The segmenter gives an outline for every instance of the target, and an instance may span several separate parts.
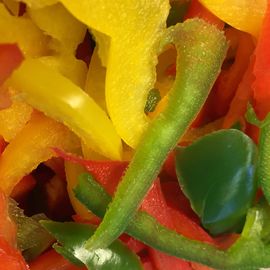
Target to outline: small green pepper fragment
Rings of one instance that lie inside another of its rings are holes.
[[[27,261],[31,261],[38,256],[48,248],[49,248],[54,241],[54,238],[39,224],[39,220],[43,220],[47,217],[43,214],[39,214],[29,217],[25,215],[22,209],[18,207],[17,203],[13,199],[9,199],[9,214],[12,220],[16,223],[17,229],[17,244],[19,249],[22,253],[24,257]]]
[[[170,43],[174,43],[178,52],[177,61],[177,72],[174,84],[170,92],[167,106],[163,112],[155,118],[146,131],[126,172],[116,191],[114,198],[107,211],[103,220],[92,237],[85,244],[85,248],[92,251],[99,248],[106,247],[124,231],[132,217],[138,208],[145,195],[151,186],[168,154],[176,145],[179,139],[184,133],[197,115],[203,105],[220,70],[227,48],[227,43],[223,33],[214,27],[199,19],[189,20],[168,29],[161,48]]]
[[[143,270],[142,266],[137,256],[118,240],[112,243],[108,248],[95,250],[92,253],[84,248],[84,242],[95,232],[95,227],[88,224],[82,224],[71,222],[64,222],[42,221],[41,223],[57,240],[62,246],[55,245],[56,252],[57,251],[71,261],[71,262],[81,266],[82,263],[86,265],[89,270],[128,270]]]
[[[149,91],[146,103],[144,110],[145,113],[153,112],[155,109],[158,103],[161,99],[160,93],[158,89],[154,88]]]
[[[257,187],[255,179],[255,174],[257,155],[256,147],[252,140],[241,131],[234,129],[227,129],[214,132],[203,137],[187,147],[177,149],[176,160],[176,169],[179,182],[184,192],[189,199],[194,210],[200,217],[203,226],[213,234],[218,234],[226,232],[236,231],[242,227],[245,216],[254,199]]]

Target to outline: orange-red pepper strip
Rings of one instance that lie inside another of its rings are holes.
[[[253,85],[253,89],[254,107],[255,111],[260,119],[264,118],[270,110],[270,89],[269,91],[270,85],[270,49],[269,51],[270,45],[270,3],[268,0],[268,6],[266,14],[258,41],[255,53],[256,58],[254,68],[255,81]]]
[[[254,57],[251,57],[249,65],[243,77],[243,78],[238,87],[235,95],[230,105],[230,106],[229,110],[224,119],[223,125],[223,128],[229,128],[236,122],[245,114],[247,107],[248,102],[250,99],[252,94],[252,90],[251,86],[253,81],[254,81],[253,69],[254,63]]]
[[[208,10],[197,0],[192,0],[187,13],[185,16],[185,19],[198,17],[214,25],[219,29],[222,30],[224,27],[225,23],[220,19]]]

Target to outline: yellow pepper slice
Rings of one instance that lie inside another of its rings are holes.
[[[27,12],[34,23],[42,30],[48,35],[57,40],[60,44],[59,52],[63,53],[67,53],[69,52],[74,53],[78,45],[83,41],[86,31],[86,26],[84,25],[76,19],[65,9],[61,3],[58,3],[53,5],[38,9],[28,8]]]
[[[5,109],[1,110],[0,111],[0,135],[4,138],[6,142],[10,142],[16,135],[24,126],[30,119],[33,110],[32,107],[27,104],[23,102],[18,101],[14,101],[11,106]]]
[[[13,15],[17,16],[19,15],[20,3],[15,1],[16,0],[2,0],[2,1]]]
[[[146,129],[149,121],[144,112],[144,108],[148,92],[154,86],[155,80],[155,67],[157,60],[161,38],[166,27],[166,20],[170,6],[168,0],[154,0],[150,1],[136,0],[122,1],[124,0],[106,1],[101,1],[95,0],[87,1],[61,0],[65,7],[78,19],[94,30],[93,34],[96,35],[97,31],[110,37],[110,40],[102,39],[97,35],[97,39],[100,48],[104,48],[110,44],[110,48],[107,47],[108,56],[101,55],[102,61],[107,60],[106,89],[106,102],[108,111],[113,123],[121,137],[129,146],[136,147],[141,136]]]
[[[256,37],[258,36],[260,31],[264,15],[266,11],[267,0],[199,0],[202,4],[214,14],[225,22],[234,27],[238,29],[251,34]]]
[[[22,0],[15,0],[19,2],[22,2],[26,3],[30,8],[36,8],[36,9],[45,7],[46,6],[52,5],[58,2],[58,0],[26,0],[20,1]]]
[[[76,186],[78,183],[78,177],[81,173],[85,173],[86,171],[82,166],[66,161],[65,162],[65,169],[67,181],[67,189],[71,204],[76,213],[80,215],[83,219],[90,219],[93,215],[75,196],[74,191],[73,191]]]
[[[26,59],[16,71],[14,71],[7,84],[17,90],[22,92],[22,97],[29,104],[53,118],[60,121],[66,125],[81,138],[88,147],[105,156],[112,159],[121,159],[122,151],[121,139],[116,132],[110,120],[102,109],[80,88],[60,74],[49,68],[36,59]]]
[[[47,117],[40,113],[36,113],[5,149],[0,158],[0,185],[2,190],[9,195],[12,190],[22,177],[28,174],[42,162],[43,162],[56,155],[51,148],[53,147],[57,147],[66,151],[72,151],[79,146],[79,141],[75,135],[67,128],[61,124]]]
[[[91,57],[91,61],[90,63],[84,90],[88,94],[92,97],[103,110],[106,111],[105,94],[105,84],[106,72],[106,68],[102,66],[101,61],[99,57],[97,48],[95,48],[93,53]]]
[[[69,79],[75,84],[82,88],[84,87],[86,79],[87,72],[87,68],[86,64],[82,61],[77,59],[72,54],[66,55],[57,55],[40,57],[39,60],[47,66],[56,71],[57,71],[64,76]]]
[[[43,33],[29,18],[12,16],[6,8],[3,3],[0,3],[0,27],[1,31],[0,38],[0,43],[18,43],[20,48],[26,56],[30,56],[34,57],[44,55],[48,53],[48,47],[49,37],[43,34]]]

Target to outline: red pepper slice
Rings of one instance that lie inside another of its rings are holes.
[[[74,163],[79,164],[82,166],[94,176],[111,196],[114,192],[119,182],[119,181],[125,170],[127,168],[128,162],[114,161],[102,161],[86,160],[80,157],[70,154],[68,154],[64,152],[59,149],[55,148],[54,151],[61,157],[66,161],[70,161]]]
[[[145,198],[142,204],[141,209],[145,211],[154,217],[163,225],[171,229],[175,229],[174,223],[170,214],[164,197],[162,193],[159,178],[154,183],[152,187]],[[148,248],[149,254],[153,261],[155,265],[157,270],[169,269],[182,270],[191,270],[190,264],[186,261],[166,254],[151,248]]]
[[[255,81],[253,85],[254,108],[259,118],[262,119],[265,117],[270,110],[270,93],[269,89],[270,85],[270,53],[269,49],[270,45],[270,3],[268,0],[268,5],[265,17],[263,23],[261,31],[255,52],[256,59],[255,60],[254,69]]]
[[[219,29],[223,29],[225,24],[224,23],[224,22],[208,10],[197,0],[192,0],[187,13],[185,17],[185,19],[198,17],[214,25]]]
[[[50,250],[40,256],[36,259],[30,264],[30,269],[33,270],[86,270],[86,267],[78,267],[70,263],[70,262],[60,255],[53,250]]]
[[[4,151],[6,144],[5,139],[4,141],[3,137],[0,136],[0,154]]]

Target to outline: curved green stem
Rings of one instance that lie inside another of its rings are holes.
[[[269,204],[270,202],[270,123],[268,123],[262,127],[260,132],[259,147],[259,156],[258,169],[257,173],[259,181],[260,181],[263,192]]]
[[[264,194],[269,204],[270,204],[270,114],[268,114],[264,120],[260,121],[257,117],[255,112],[251,105],[249,105],[247,110],[246,117],[247,121],[256,126],[260,128],[259,147],[258,148],[259,155],[257,167],[257,176]]]
[[[177,63],[177,73],[174,85],[170,94],[168,104],[164,112],[159,115],[151,124],[141,140],[133,159],[122,180],[117,189],[115,196],[106,213],[103,220],[93,236],[86,242],[85,247],[90,250],[106,247],[123,232],[136,211],[159,171],[168,154],[176,145],[179,139],[184,133],[203,105],[218,74],[226,52],[227,44],[224,35],[214,27],[201,20],[193,19],[169,29],[166,39],[167,43],[174,43],[178,52]]]

